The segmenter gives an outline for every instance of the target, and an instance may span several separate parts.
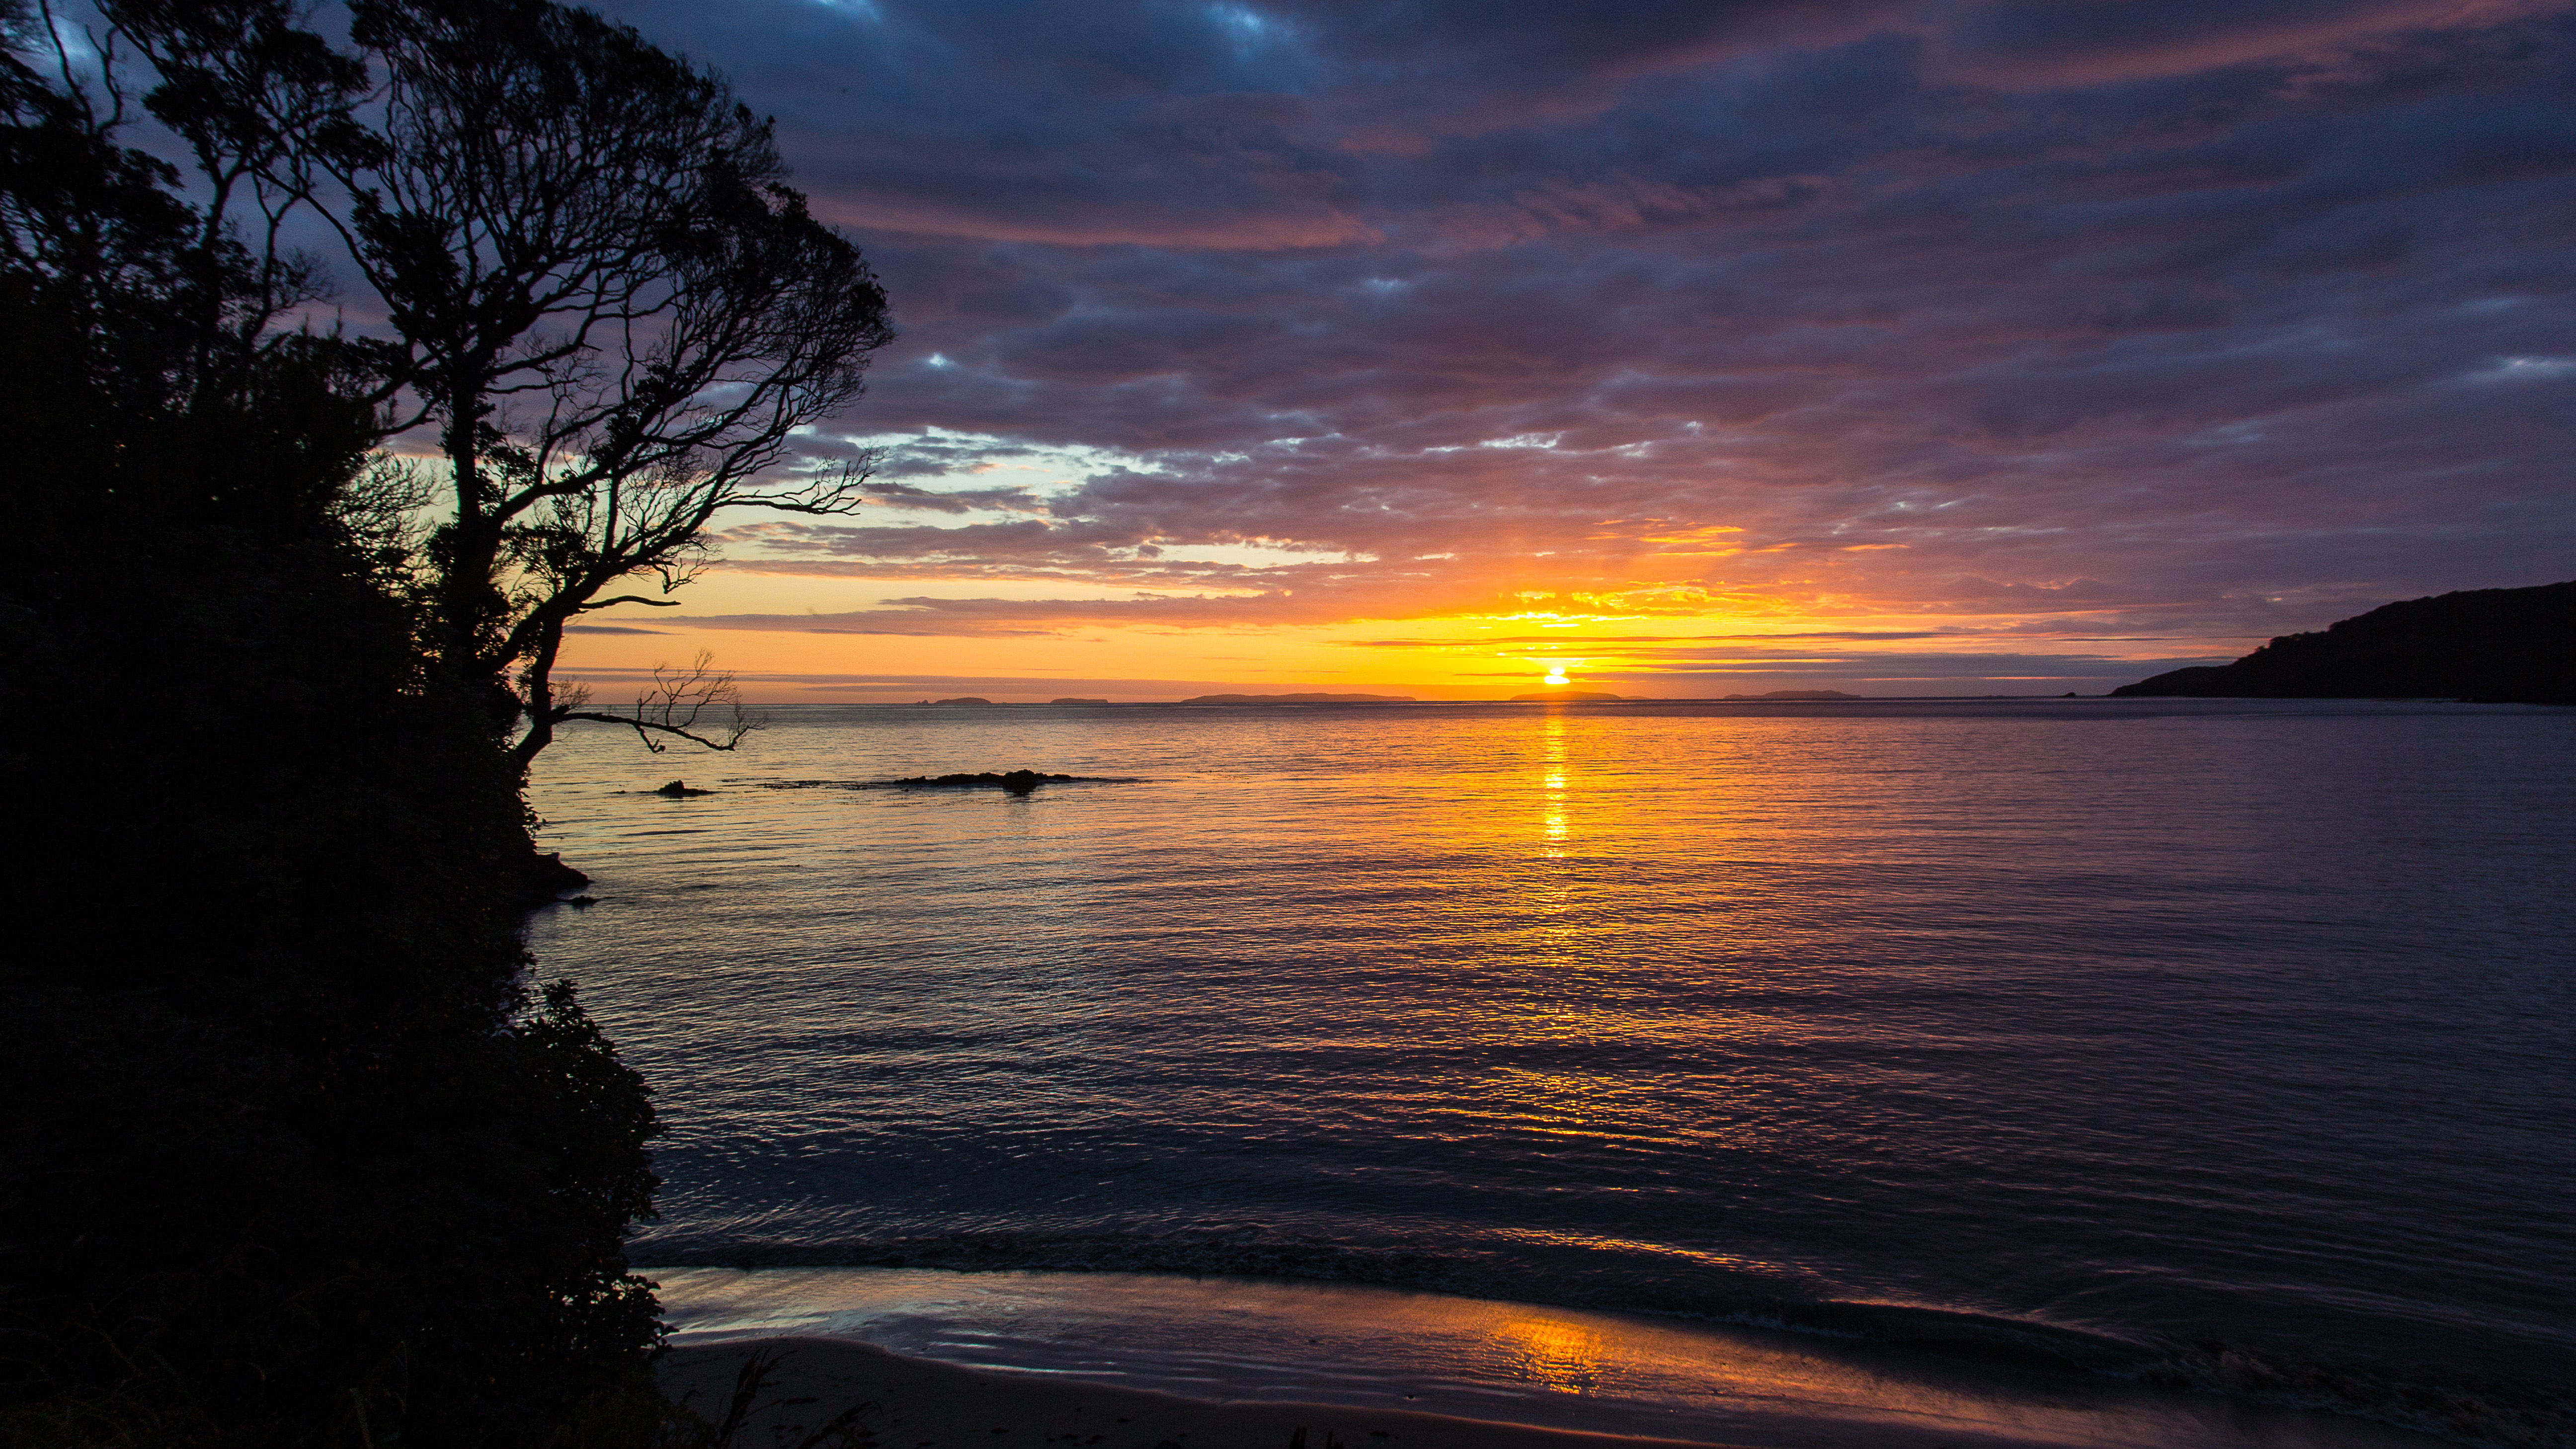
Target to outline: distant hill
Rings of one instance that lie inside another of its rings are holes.
[[[1608,692],[1572,689],[1551,689],[1545,691],[1521,694],[1510,697],[1512,702],[1606,702],[1623,700],[1623,696]]]
[[[2576,581],[2527,588],[2464,591],[2390,604],[2315,632],[2280,637],[2232,664],[2179,669],[2110,691],[2124,697],[2320,698],[2453,698],[2482,702],[2576,703]]]
[[[1244,694],[1222,694],[1193,697],[1178,702],[1183,705],[1304,704],[1373,703],[1414,702],[1412,697],[1338,693],[1289,693],[1264,695]]]
[[[1731,694],[1720,697],[1726,701],[1841,701],[1860,700],[1864,697],[1833,690],[1781,690],[1758,694]]]

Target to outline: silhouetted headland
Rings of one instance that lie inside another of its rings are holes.
[[[2576,581],[2526,588],[2464,591],[2390,604],[2315,632],[2279,637],[2232,664],[2179,669],[2110,691],[2124,697],[2311,698],[2452,698],[2482,703],[2576,703]]]
[[[1288,693],[1263,695],[1245,694],[1219,694],[1194,697],[1178,701],[1183,705],[1305,704],[1376,703],[1414,703],[1411,696],[1390,696],[1350,693]]]
[[[1086,777],[1067,774],[1037,772],[1023,769],[1009,772],[954,773],[933,777],[914,777],[867,782],[857,788],[999,788],[1015,795],[1027,795],[1041,785],[1063,783],[1141,783],[1136,777]]]

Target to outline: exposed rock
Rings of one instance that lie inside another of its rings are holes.
[[[523,909],[532,909],[555,902],[567,892],[578,890],[589,883],[591,877],[562,862],[559,853],[532,854],[527,859],[521,881],[520,902]]]
[[[710,790],[687,787],[682,780],[674,779],[650,793],[675,798],[702,796],[712,793]]]
[[[1023,769],[1008,772],[956,773],[933,777],[914,777],[867,782],[858,788],[998,788],[1014,795],[1027,795],[1042,785],[1060,783],[1141,783],[1135,777],[1086,777],[1038,772]]]

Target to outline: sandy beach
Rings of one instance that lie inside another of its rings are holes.
[[[1776,1330],[1330,1283],[1144,1275],[866,1268],[754,1269],[653,1269],[676,1333],[666,1381],[699,1412],[721,1418],[738,1366],[754,1351],[783,1356],[778,1378],[759,1396],[778,1435],[737,1441],[791,1447],[853,1403],[877,1403],[865,1419],[886,1449],[977,1443],[1180,1445],[1286,1445],[1301,1426],[1316,1449],[1331,1435],[1345,1445],[1689,1443],[1792,1449],[2428,1449],[2436,1441],[2365,1420],[2135,1383],[2121,1377]]]
[[[1502,1424],[1396,1410],[1272,1402],[1219,1403],[1041,1375],[991,1371],[899,1355],[863,1343],[821,1338],[773,1338],[678,1348],[666,1359],[661,1376],[670,1395],[712,1419],[723,1419],[741,1366],[756,1352],[776,1362],[736,1443],[795,1445],[854,1406],[864,1406],[855,1423],[883,1449],[951,1449],[955,1446],[1079,1445],[1110,1449],[1319,1449],[1401,1445],[1408,1449],[1639,1449],[1711,1442],[1622,1436]]]

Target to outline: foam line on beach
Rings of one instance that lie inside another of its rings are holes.
[[[1301,1444],[1317,1449],[1336,1443],[1357,1449],[1706,1449],[1706,1442],[1582,1432],[1475,1420],[1396,1409],[1287,1402],[1216,1402],[1081,1379],[973,1367],[894,1353],[866,1344],[826,1338],[728,1340],[680,1348],[665,1361],[661,1376],[666,1392],[702,1413],[721,1418],[741,1365],[756,1351],[776,1364],[743,1427],[746,1441],[796,1443],[852,1406],[864,1405],[857,1424],[882,1444],[915,1449],[1056,1444],[1094,1449],[1150,1449],[1161,1444],[1200,1449]]]
[[[655,1269],[678,1343],[692,1353],[783,1340],[868,1344],[901,1357],[1062,1387],[1161,1393],[1202,1405],[1332,1405],[1341,1410],[1696,1442],[1831,1449],[1999,1449],[2076,1444],[2111,1449],[2420,1449],[2436,1440],[2346,1418],[2144,1386],[2096,1374],[1957,1360],[1900,1348],[1787,1333],[1344,1284],[1146,1275],[863,1268],[741,1270]],[[1286,1443],[1291,1425],[1261,1418],[1274,1439],[1166,1439],[1193,1449],[1217,1442]]]

